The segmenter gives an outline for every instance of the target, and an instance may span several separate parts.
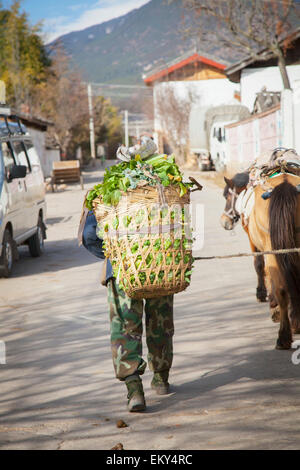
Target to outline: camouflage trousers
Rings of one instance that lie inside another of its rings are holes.
[[[110,311],[111,341],[112,355],[116,377],[121,380],[135,373],[142,375],[146,367],[146,363],[142,357],[143,312],[145,307],[146,341],[148,349],[148,362],[150,370],[154,372],[160,372],[168,370],[171,368],[173,357],[173,337],[174,333],[173,314],[173,295],[153,299],[137,300],[129,298],[122,289],[120,289],[115,280],[110,280],[108,284],[108,300]]]

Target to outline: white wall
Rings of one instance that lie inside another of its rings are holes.
[[[45,132],[38,130],[34,128],[31,128],[27,125],[28,130],[32,139],[34,146],[38,154],[40,159],[43,172],[45,178],[51,176],[52,170],[52,162],[60,160],[60,155],[59,150],[51,149],[46,149],[45,138]]]
[[[269,91],[279,92],[283,90],[283,85],[281,75],[278,67],[268,67],[264,68],[259,68],[247,69],[242,70],[241,79],[241,102],[248,107],[252,112],[255,99],[257,93],[261,91],[264,86]],[[291,84],[291,88],[294,90],[300,88],[300,65],[294,65],[286,67]]]

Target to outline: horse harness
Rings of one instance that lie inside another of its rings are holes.
[[[233,189],[229,188],[228,191],[230,195],[231,193],[231,206],[229,210],[225,210],[224,213],[226,216],[232,220],[235,225],[238,221],[239,221],[240,217],[235,208],[235,206],[237,199],[239,195],[236,191],[235,186]]]

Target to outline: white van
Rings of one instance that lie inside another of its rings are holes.
[[[22,245],[28,245],[30,253],[35,258],[42,254],[44,247],[44,240],[46,236],[46,228],[44,222],[46,218],[46,209],[44,179],[39,159],[29,134],[16,116],[8,116],[0,114],[0,277],[9,277],[12,271],[14,261],[18,258],[17,246]]]

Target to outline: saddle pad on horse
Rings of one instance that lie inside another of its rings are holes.
[[[250,184],[254,186],[264,184],[268,178],[282,173],[288,173],[300,176],[300,156],[292,149],[276,149],[273,151],[269,151],[258,157],[249,169]]]

